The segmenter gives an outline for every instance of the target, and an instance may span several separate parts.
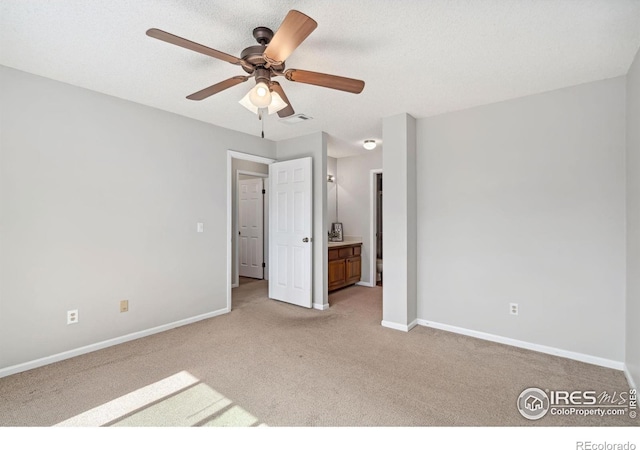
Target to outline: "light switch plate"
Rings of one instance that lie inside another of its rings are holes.
[[[204,230],[204,224],[202,223],[197,223],[197,232],[202,233]]]

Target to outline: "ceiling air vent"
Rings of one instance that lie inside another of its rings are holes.
[[[314,118],[305,115],[303,114],[297,114],[281,119],[280,122],[281,122],[289,124],[293,124],[311,120]]]

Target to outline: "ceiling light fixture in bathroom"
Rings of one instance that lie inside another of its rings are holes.
[[[372,150],[376,148],[376,144],[377,145],[375,140],[365,140],[363,146],[366,150]]]

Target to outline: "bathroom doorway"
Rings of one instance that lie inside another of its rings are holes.
[[[376,202],[377,200],[376,209],[376,264],[377,270],[376,285],[382,286],[382,262],[383,238],[382,205],[383,200],[382,181],[382,173],[376,174]]]
[[[370,171],[371,218],[370,216],[371,230],[371,243],[370,274],[371,286],[382,286],[383,280],[383,176],[382,169],[376,169]]]

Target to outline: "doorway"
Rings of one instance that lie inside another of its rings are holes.
[[[377,271],[376,280],[376,286],[382,286],[382,275],[383,241],[383,228],[382,213],[383,207],[382,173],[376,174],[376,273]]]
[[[371,213],[370,220],[371,227],[370,240],[371,249],[370,262],[370,286],[382,286],[383,280],[383,176],[382,169],[375,169],[370,171],[370,209]]]
[[[271,210],[266,221],[269,232],[264,234],[266,248],[263,252],[264,274],[268,274],[264,280],[253,280],[260,284],[259,289],[266,291],[258,297],[277,300],[308,308],[312,307],[312,227],[313,222],[312,157],[305,157],[277,162],[271,159],[228,150],[227,158],[227,313],[232,310],[232,288],[240,288],[244,293],[246,284],[241,289],[238,252],[242,244],[237,236],[241,235],[237,220],[239,207],[238,194],[239,179],[246,175],[250,178],[270,179],[270,183],[262,184],[265,191],[265,206]],[[249,294],[245,299],[257,296]],[[243,282],[252,279],[243,277]],[[244,164],[244,168],[238,168]]]
[[[249,281],[255,281],[265,286],[265,292],[268,286],[268,235],[268,220],[264,221],[265,216],[264,210],[268,208],[268,200],[264,200],[263,214],[262,220],[263,224],[262,237],[263,235],[262,256],[258,252],[255,260],[262,259],[259,263],[263,280],[255,278],[244,278],[240,281],[239,259],[240,248],[238,236],[240,231],[238,226],[239,204],[239,182],[243,179],[259,179],[263,184],[260,194],[262,195],[262,189],[266,189],[268,177],[268,165],[276,161],[272,159],[233,151],[228,151],[227,162],[227,312],[232,310],[232,290]],[[264,260],[265,268],[261,267]]]

